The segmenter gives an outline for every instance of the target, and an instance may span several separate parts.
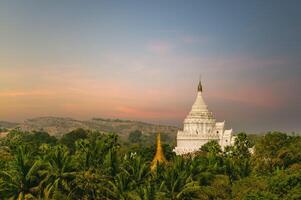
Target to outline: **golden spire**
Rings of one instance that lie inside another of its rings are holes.
[[[166,163],[167,161],[164,155],[163,150],[161,145],[160,134],[159,132],[157,135],[157,142],[156,153],[153,160],[151,164],[151,170],[154,170],[156,167],[158,163]]]

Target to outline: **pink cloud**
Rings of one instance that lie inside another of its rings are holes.
[[[166,42],[154,42],[148,46],[148,50],[158,55],[144,56],[138,58],[125,54],[112,53],[112,55],[98,63],[102,74],[91,74],[99,71],[90,71],[82,66],[69,67],[62,66],[16,70],[7,69],[5,73],[0,74],[1,81],[6,84],[1,84],[2,89],[5,85],[11,89],[0,90],[0,105],[1,109],[0,116],[4,119],[8,116],[23,115],[27,118],[34,114],[38,116],[42,114],[67,115],[72,117],[99,116],[117,117],[143,119],[162,119],[167,120],[176,118],[183,119],[189,110],[195,94],[193,79],[197,79],[200,72],[204,72],[203,76],[207,80],[211,79],[211,84],[222,85],[226,82],[233,84],[239,81],[229,76],[249,67],[262,67],[282,64],[286,62],[282,60],[256,59],[247,57],[209,57],[181,55],[177,55],[172,51],[174,46]],[[274,86],[257,87],[250,84],[250,78],[234,88],[226,86],[227,91],[215,90],[208,89],[208,96],[220,100],[228,100],[246,104],[271,108],[276,108],[284,102],[283,97],[278,95]],[[187,42],[197,42],[196,38],[186,38]],[[32,106],[40,108],[32,112]],[[207,93],[207,85],[204,89]],[[157,57],[161,59],[152,59]],[[207,74],[211,75],[210,79]],[[280,82],[277,87],[281,86]]]
[[[0,96],[3,97],[12,97],[29,96],[48,96],[53,95],[56,93],[49,91],[8,91],[4,92],[0,92]]]
[[[275,108],[282,106],[282,105],[284,101],[283,97],[278,95],[273,88],[261,87],[260,87],[253,85],[243,85],[233,89],[225,91],[224,90],[214,91],[210,91],[209,95],[211,99],[212,98],[219,99],[220,101],[227,100],[238,102],[250,105],[257,106],[274,109]]]
[[[183,113],[175,110],[170,110],[155,108],[151,108],[147,106],[149,105],[144,105],[146,106],[139,108],[141,107],[125,106],[120,106],[116,108],[116,111],[115,116],[117,117],[121,117],[125,118],[128,117],[139,119],[139,118],[144,119],[170,119],[181,118],[183,115]]]
[[[206,43],[210,40],[206,37],[196,36],[184,36],[183,38],[182,36],[182,41],[187,44],[197,44],[202,43]]]
[[[147,48],[149,51],[155,54],[161,55],[165,55],[171,53],[172,47],[170,43],[162,41],[156,41],[158,42],[154,42],[148,45]]]

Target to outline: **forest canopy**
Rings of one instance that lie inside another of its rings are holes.
[[[153,171],[150,170],[150,164],[155,152],[155,146],[153,142],[146,143],[140,132],[136,131],[130,134],[128,142],[121,141],[116,134],[105,134],[89,130],[79,129],[66,134],[61,139],[51,136],[45,132],[24,132],[17,130],[11,130],[6,137],[0,138],[0,199],[139,199],[143,200],[164,199],[271,199],[301,199],[301,137],[278,132],[269,132],[264,135],[250,136],[244,133],[239,133],[236,138],[234,146],[228,147],[223,152],[217,142],[211,140],[196,153],[183,156],[176,156],[172,151],[174,145],[163,142],[163,147],[168,163],[160,165]]]

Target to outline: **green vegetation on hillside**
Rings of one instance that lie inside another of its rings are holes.
[[[8,131],[8,129],[1,127],[0,128],[0,133],[3,132],[4,132]]]
[[[246,134],[239,133],[234,146],[228,148],[223,152],[218,144],[212,141],[203,146],[198,153],[181,157],[175,155],[172,151],[173,146],[165,143],[163,146],[166,157],[169,161],[167,165],[159,165],[154,172],[150,172],[150,163],[154,155],[155,147],[153,142],[146,142],[147,138],[138,131],[133,131],[129,136],[129,142],[121,142],[116,134],[102,134],[98,132],[79,129],[69,133],[58,139],[43,132],[23,132],[16,130],[11,131],[8,135],[0,140],[0,199],[117,199],[139,199],[143,200],[166,199],[235,199],[254,200],[261,199],[282,200],[301,199],[301,136],[291,136],[278,132],[272,132],[265,135],[256,137],[256,140],[250,140]],[[253,146],[254,154],[250,153],[249,148]]]
[[[178,128],[174,126],[160,125],[153,124],[137,121],[126,120],[116,119],[110,119],[94,118],[91,120],[78,120],[70,118],[54,117],[37,117],[39,118],[28,119],[21,123],[17,123],[5,122],[0,121],[0,127],[11,129],[13,128],[17,128],[23,131],[30,131],[28,132],[37,131],[44,131],[48,133],[52,136],[61,137],[65,134],[72,131],[80,128],[87,129],[93,131],[97,131],[105,133],[115,133],[119,136],[121,140],[126,140],[131,132],[137,130],[141,131],[142,135],[146,136],[150,136],[159,132],[162,133],[162,132],[167,133],[169,138],[170,138],[170,142],[175,140],[176,135]]]

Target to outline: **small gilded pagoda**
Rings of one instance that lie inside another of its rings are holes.
[[[152,162],[151,163],[151,170],[153,171],[157,166],[157,164],[160,164],[167,163],[167,161],[164,155],[162,145],[161,147],[160,133],[158,133],[157,138],[156,152]]]

